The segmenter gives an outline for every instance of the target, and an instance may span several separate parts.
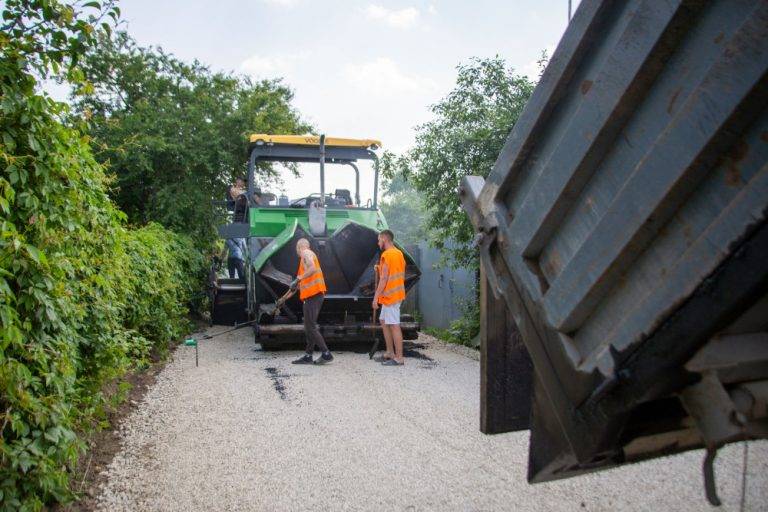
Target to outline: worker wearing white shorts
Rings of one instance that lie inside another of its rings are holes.
[[[385,325],[400,325],[400,307],[403,302],[398,302],[391,305],[381,305],[380,319],[381,323]]]
[[[402,252],[394,246],[394,234],[389,230],[383,230],[378,237],[378,244],[382,252],[379,267],[379,283],[374,295],[372,306],[375,312],[381,305],[380,321],[386,345],[386,353],[376,360],[387,366],[400,366],[404,364],[403,345],[403,338],[400,326],[400,306],[405,297],[404,279],[405,275],[405,260]]]

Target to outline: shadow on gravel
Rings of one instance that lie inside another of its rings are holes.
[[[414,343],[404,342],[404,346],[403,350],[404,356],[408,358],[412,358],[423,361],[427,361],[432,362],[436,365],[437,363],[430,357],[420,352],[419,353],[419,349],[425,349],[428,347],[426,345],[418,343]]]
[[[437,362],[430,357],[419,351],[428,348],[427,344],[404,341],[403,352],[405,357],[419,360],[433,362],[436,366]],[[340,344],[336,343],[336,348],[332,347],[333,351],[340,354],[347,351],[359,354],[368,354],[370,347],[364,344]],[[380,350],[384,350],[384,344],[383,341],[380,345]]]
[[[404,341],[403,353],[405,357],[415,360],[419,363],[418,367],[424,369],[432,369],[438,366],[438,362],[421,351],[429,348],[429,344],[408,341]],[[364,354],[366,358],[371,347],[367,344],[358,342],[353,343],[335,342],[330,347],[333,353],[338,354],[342,354],[350,352],[356,354]],[[293,345],[286,344],[286,345],[277,350],[263,351],[256,349],[262,356],[234,358],[236,359],[247,360],[277,359],[283,350],[290,350],[303,349],[304,345],[297,344]],[[266,368],[267,373],[274,375],[273,380],[280,377],[285,378],[290,377],[287,375],[279,375],[277,368]],[[380,350],[384,349],[383,341],[380,345]]]

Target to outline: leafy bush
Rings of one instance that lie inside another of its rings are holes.
[[[446,329],[436,328],[427,328],[426,332],[446,342],[478,348],[479,346],[480,320],[480,306],[478,301],[468,302],[460,304],[462,312],[462,316],[451,322],[450,326]]]
[[[98,2],[84,2],[82,9],[98,11],[89,15],[55,1],[9,0],[5,4],[0,45],[0,309],[0,510],[40,510],[45,503],[68,500],[71,496],[67,479],[84,445],[77,436],[103,408],[104,398],[99,391],[104,383],[136,364],[143,364],[152,347],[165,345],[187,329],[187,304],[204,269],[201,255],[193,250],[191,241],[153,224],[140,229],[127,229],[124,215],[114,207],[107,194],[109,182],[102,167],[94,160],[87,137],[78,129],[62,123],[67,107],[36,92],[37,80],[61,69],[65,79],[77,82],[78,73],[74,63],[97,32],[96,27],[106,12],[118,17],[114,8],[102,9]]]

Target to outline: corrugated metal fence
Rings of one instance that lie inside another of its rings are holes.
[[[422,274],[417,286],[410,292],[403,306],[403,311],[412,314],[418,313],[422,327],[448,328],[452,321],[460,317],[462,313],[461,305],[467,301],[476,300],[474,291],[475,283],[475,275],[473,271],[465,269],[453,269],[445,265],[440,265],[440,251],[429,247],[425,241],[419,244],[407,246],[406,249],[413,257],[417,261]]]

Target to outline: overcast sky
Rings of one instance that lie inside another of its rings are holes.
[[[282,77],[295,92],[295,105],[318,132],[336,136],[381,139],[385,148],[400,152],[412,144],[415,126],[429,119],[428,107],[447,93],[454,85],[456,65],[471,58],[501,56],[521,73],[538,76],[536,61],[545,48],[551,54],[566,27],[568,0],[509,0],[505,1],[413,0],[396,1],[290,0],[122,0],[120,4],[128,32],[142,45],[157,45],[184,60],[197,59],[214,69],[242,73],[257,78]],[[363,188],[370,187],[370,180],[364,179]],[[330,175],[330,189],[336,185]],[[362,195],[369,197],[367,188]]]

